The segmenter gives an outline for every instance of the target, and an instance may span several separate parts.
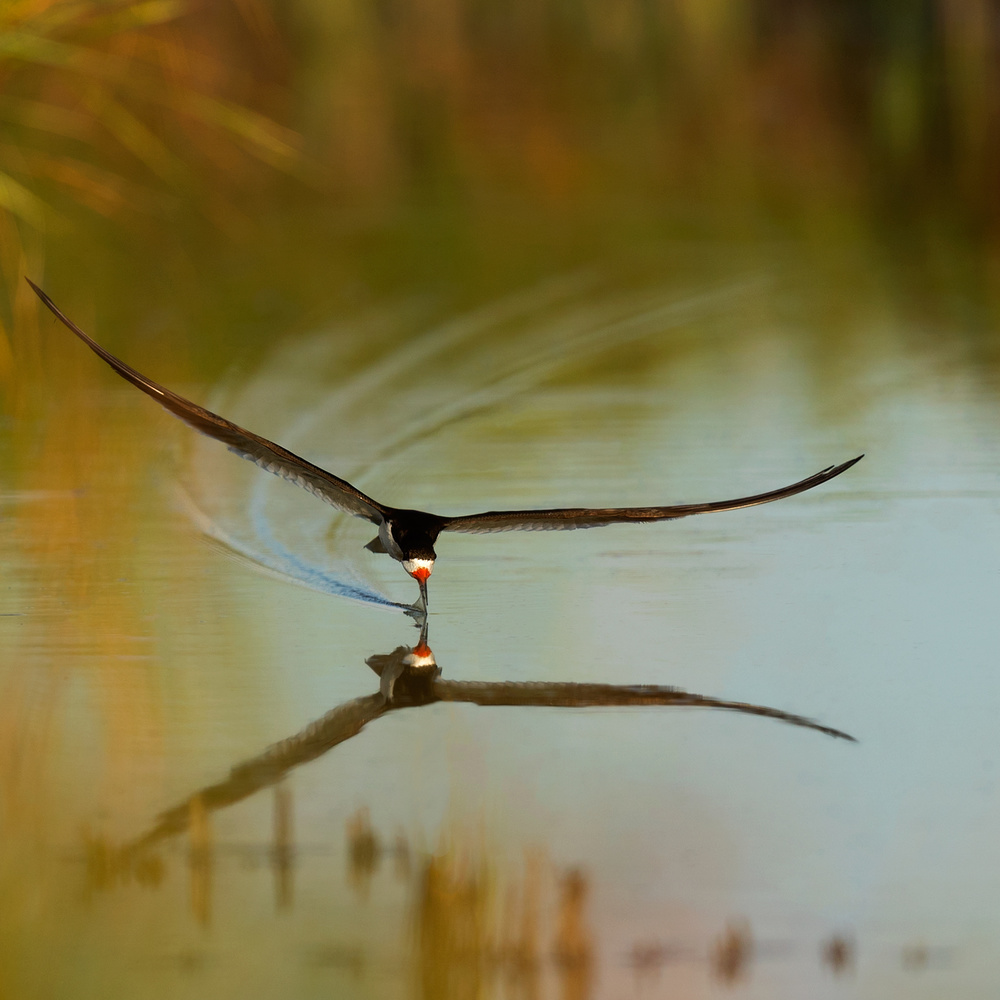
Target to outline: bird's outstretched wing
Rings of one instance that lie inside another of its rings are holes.
[[[107,351],[61,312],[45,292],[28,279],[28,283],[51,312],[121,376],[151,397],[170,412],[195,429],[226,444],[231,451],[253,462],[265,470],[294,483],[336,508],[376,523],[382,522],[385,508],[347,482],[297,456],[279,445],[255,434],[169,390],[144,376]]]
[[[153,827],[125,847],[122,854],[127,858],[163,839],[187,829],[190,821],[192,800],[197,797],[208,811],[212,811],[229,806],[249,797],[261,789],[276,784],[292,769],[315,759],[359,733],[365,726],[392,708],[383,695],[376,693],[351,700],[336,707],[298,733],[267,748],[260,755],[233,766],[227,779],[205,787],[179,804],[162,812]]]
[[[837,476],[858,462],[862,455],[840,465],[830,467],[806,479],[783,488],[764,493],[731,500],[670,506],[596,509],[590,508],[564,508],[537,510],[492,511],[443,519],[442,530],[470,533],[483,533],[516,530],[564,530],[595,527],[616,523],[660,521],[685,517],[690,515],[734,509],[772,502],[813,488]]]

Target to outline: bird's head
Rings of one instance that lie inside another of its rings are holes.
[[[405,553],[406,557],[401,563],[408,574],[418,582],[420,589],[420,596],[424,613],[427,611],[427,581],[433,570],[435,559],[435,554],[432,547],[427,546]]]
[[[399,511],[398,516],[392,520],[389,526],[392,538],[399,550],[403,567],[409,575],[418,581],[425,611],[427,604],[427,581],[433,570],[436,557],[434,546],[440,527],[440,519],[421,511]]]

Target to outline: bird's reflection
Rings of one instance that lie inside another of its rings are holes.
[[[149,845],[190,828],[193,833],[202,829],[204,815],[247,798],[263,788],[277,784],[290,770],[319,757],[358,734],[365,726],[390,712],[442,702],[464,702],[483,706],[560,707],[649,706],[710,708],[766,717],[853,742],[852,735],[801,716],[770,707],[700,695],[665,685],[558,682],[464,681],[445,679],[427,642],[427,624],[425,620],[417,646],[399,646],[390,653],[368,656],[366,663],[380,679],[377,692],[343,702],[299,732],[267,748],[259,755],[233,766],[227,779],[202,789],[163,813],[150,829],[126,848],[123,857],[137,857]],[[284,830],[282,851],[288,852],[290,818],[275,817],[276,830]]]
[[[153,848],[159,842],[186,830],[192,913],[203,926],[210,922],[215,848],[210,814],[270,787],[274,787],[274,835],[269,857],[275,876],[275,905],[279,910],[292,907],[295,854],[291,794],[281,780],[294,768],[317,758],[358,734],[367,724],[392,711],[444,702],[465,702],[484,706],[561,707],[648,706],[713,708],[766,717],[853,742],[851,735],[806,718],[770,707],[703,696],[667,686],[560,682],[461,681],[445,679],[427,642],[427,624],[425,620],[416,646],[399,646],[390,653],[372,655],[365,661],[379,679],[378,691],[341,703],[312,724],[232,768],[227,779],[200,789],[160,815],[148,831],[116,850],[100,838],[84,838],[90,889],[103,889],[126,880],[154,886],[162,880],[162,863]],[[362,895],[384,851],[363,810],[348,823],[351,882]],[[569,920],[560,939],[560,963],[582,982],[590,980],[585,933]],[[400,870],[410,868],[409,848],[404,838],[398,838],[393,850]],[[583,899],[582,889],[573,896],[575,882],[566,884],[567,900]]]
[[[425,620],[417,644],[370,656],[365,662],[379,678],[376,692],[344,702],[310,725],[232,768],[227,779],[200,789],[160,815],[147,831],[117,850],[98,837],[85,838],[89,888],[103,889],[127,880],[154,887],[163,882],[163,864],[154,845],[186,830],[191,911],[202,927],[211,923],[216,844],[212,834],[211,813],[273,787],[273,843],[267,855],[274,872],[276,909],[287,910],[293,905],[296,854],[291,793],[283,780],[293,768],[313,760],[358,734],[367,724],[392,711],[450,701],[489,706],[599,707],[632,705],[714,708],[767,717],[845,740],[854,739],[840,730],[770,707],[703,696],[666,686],[583,683],[457,681],[445,679],[429,646]],[[539,864],[527,866],[523,888],[507,898],[502,929],[489,933],[485,916],[489,873],[437,854],[419,862],[420,877],[414,887],[417,975],[426,996],[446,995],[488,974],[502,975],[514,995],[537,996],[545,957],[540,945]],[[550,957],[564,996],[583,999],[592,996],[597,947],[585,915],[590,875],[583,869],[572,869],[560,878],[556,931]],[[398,873],[411,871],[410,847],[404,835],[384,844],[374,830],[364,807],[348,821],[348,876],[356,892],[364,899],[370,881],[385,854],[395,854]],[[729,986],[744,979],[753,945],[748,929],[734,925],[710,952],[711,964],[721,982]],[[340,967],[358,976],[367,961],[363,952],[337,944],[316,951],[315,965]],[[681,952],[636,947],[632,960],[637,969],[656,968]],[[823,958],[837,972],[844,963],[834,959],[832,949]]]

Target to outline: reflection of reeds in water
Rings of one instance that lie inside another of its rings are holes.
[[[102,836],[93,833],[85,827],[81,836],[83,861],[85,869],[85,890],[88,895],[95,892],[106,891],[120,884],[133,881],[137,884],[152,889],[160,887],[166,874],[166,866],[161,856],[152,852],[147,852],[125,864],[119,847]]]
[[[821,945],[821,962],[837,977],[853,969],[855,949],[853,941],[845,935],[835,934]]]
[[[521,986],[525,995],[537,994],[540,957],[540,915],[542,880],[544,857],[538,850],[525,852],[523,875],[520,880],[510,880],[504,888],[499,944],[499,952],[504,958],[504,977],[512,985],[511,992],[516,994],[516,987]]]
[[[663,942],[652,940],[636,943],[629,955],[629,963],[635,971],[638,982],[648,986],[658,982],[663,968],[685,963],[704,963],[706,957],[712,977],[721,985],[732,988],[741,986],[749,977],[753,961],[773,961],[790,957],[799,949],[795,942],[760,942],[756,940],[749,921],[741,918],[730,920],[722,931],[710,942],[707,954],[692,941],[684,943],[678,940]],[[849,934],[836,933],[820,942],[818,949],[819,964],[836,978],[853,971],[856,951],[854,940]]]
[[[590,995],[593,976],[594,959],[592,938],[586,922],[585,911],[589,885],[588,879],[583,869],[573,868],[560,878],[559,892],[560,896],[554,952],[554,956],[562,972],[564,1000],[583,1000]]]
[[[404,832],[399,831],[390,845],[386,845],[372,827],[368,807],[362,807],[349,817],[346,824],[348,879],[350,885],[361,899],[367,899],[370,891],[372,879],[378,871],[384,858],[388,853],[393,859],[395,877],[403,881],[409,880],[412,870],[412,858],[410,844]]]
[[[348,874],[352,887],[363,898],[367,898],[372,877],[377,869],[381,858],[381,846],[371,825],[368,808],[362,808],[347,820]]]
[[[754,941],[749,922],[745,920],[731,922],[724,932],[714,943],[711,954],[711,964],[716,976],[729,986],[742,981],[747,977],[754,952]]]
[[[551,994],[545,985],[554,973],[563,1000],[584,1000],[593,993],[594,948],[586,916],[588,877],[582,869],[572,869],[558,877],[552,923],[543,919],[543,913],[551,911],[544,888],[553,882],[547,865],[539,852],[528,852],[521,875],[506,878],[482,851],[464,851],[451,847],[427,858],[417,890],[414,913],[418,981],[423,998],[490,996],[495,990],[505,996],[527,1000]]]
[[[274,809],[274,841],[272,851],[272,860],[275,876],[275,890],[276,910],[291,909],[293,902],[293,878],[294,848],[292,802],[291,792],[285,784],[277,784],[274,789],[273,805]]]
[[[480,995],[483,982],[492,973],[491,964],[495,948],[496,929],[491,910],[495,888],[495,877],[483,858],[450,851],[430,857],[424,865],[415,903],[415,927],[418,973],[422,996],[429,1000],[440,997],[473,997]]]
[[[197,922],[207,927],[211,919],[213,856],[213,844],[209,814],[201,797],[196,795],[190,802],[189,839],[189,860],[191,891],[190,895],[192,912]]]
[[[556,870],[543,850],[526,850],[521,871],[509,869],[480,844],[472,846],[456,837],[435,854],[413,857],[406,835],[398,833],[390,846],[373,826],[367,808],[361,808],[345,821],[347,877],[364,909],[387,853],[414,866],[419,876],[410,882],[411,955],[388,936],[378,949],[335,940],[308,950],[306,962],[313,967],[336,969],[362,980],[388,953],[400,968],[408,970],[417,994],[430,1000],[495,996],[523,1000],[560,996],[564,1000],[584,1000],[595,995],[599,960],[632,968],[640,994],[690,980],[678,967],[697,967],[706,983],[710,977],[721,987],[736,989],[747,982],[754,962],[778,963],[805,950],[830,974],[840,977],[853,971],[857,947],[849,933],[835,933],[819,943],[758,941],[748,920],[734,917],[714,938],[659,941],[651,937],[635,944],[624,956],[600,955],[600,937],[593,931],[589,905],[591,875],[585,867]],[[165,861],[148,846],[119,848],[104,839],[85,832],[83,846],[88,892],[105,891],[131,882],[153,890],[165,884]],[[189,910],[196,923],[206,928],[212,921],[213,879],[231,850],[213,839],[205,797],[196,794],[187,804],[188,847],[184,861],[190,884]],[[290,908],[294,902],[290,881],[293,862],[311,857],[296,850],[292,837],[290,792],[281,784],[274,791],[273,843],[255,854],[268,859],[274,870],[276,910]],[[915,944],[893,951],[893,959],[912,973],[950,960],[952,949]],[[226,877],[249,869],[230,865]],[[396,876],[410,874],[396,865]]]
[[[929,946],[925,943],[919,942],[906,945],[901,949],[900,955],[902,967],[909,972],[922,972],[930,968],[938,968],[949,965],[954,957],[954,949],[948,946]]]

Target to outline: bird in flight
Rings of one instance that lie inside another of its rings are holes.
[[[375,523],[379,533],[365,547],[373,552],[390,555],[418,582],[423,613],[427,608],[427,582],[436,561],[435,544],[441,532],[488,533],[515,530],[562,530],[595,527],[618,523],[663,521],[704,513],[742,508],[779,500],[811,489],[841,474],[859,461],[862,455],[783,488],[731,500],[666,506],[613,508],[567,508],[493,511],[457,516],[445,516],[423,511],[391,507],[364,494],[353,485],[276,444],[184,398],[144,376],[109,352],[65,316],[42,289],[28,279],[30,285],[48,309],[116,372],[196,430],[224,443],[231,451],[270,472],[296,484],[337,509]]]

